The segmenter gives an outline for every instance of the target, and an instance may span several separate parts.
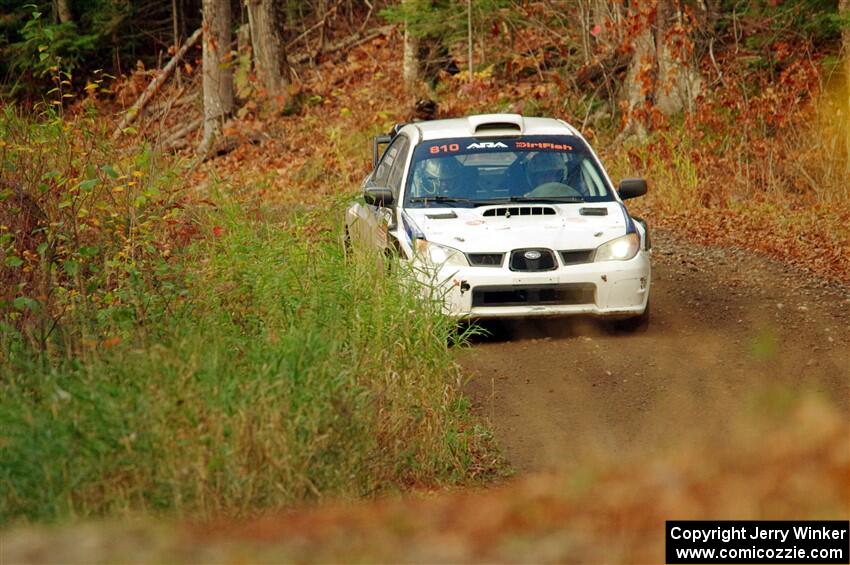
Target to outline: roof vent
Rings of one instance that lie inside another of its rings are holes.
[[[484,115],[469,116],[468,120],[471,127],[471,131],[473,135],[515,135],[522,134],[524,129],[524,122],[523,117],[517,114],[488,114]]]

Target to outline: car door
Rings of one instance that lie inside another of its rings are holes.
[[[406,163],[409,144],[409,139],[404,135],[399,135],[389,145],[374,172],[364,183],[364,190],[373,187],[385,187],[390,188],[396,202],[399,195],[403,172]],[[358,216],[358,236],[364,245],[379,249],[385,249],[389,246],[388,235],[388,230],[393,221],[395,206],[395,201],[391,206],[385,207],[367,203],[360,208]]]
[[[349,209],[347,220],[348,233],[356,247],[367,248],[376,246],[373,240],[377,222],[376,207],[364,201],[359,202]],[[389,147],[385,151],[372,172],[366,177],[360,189],[364,191],[370,187],[379,186],[388,179],[392,161],[385,161]]]

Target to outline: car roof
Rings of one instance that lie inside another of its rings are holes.
[[[425,121],[408,124],[401,128],[399,132],[407,132],[419,141],[468,137],[486,137],[528,135],[571,135],[582,137],[577,130],[562,120],[552,118],[526,117],[516,114],[483,114],[460,118]]]

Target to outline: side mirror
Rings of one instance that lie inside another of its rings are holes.
[[[624,179],[619,183],[618,191],[620,198],[624,200],[645,195],[647,192],[647,182],[643,179]]]
[[[367,204],[383,207],[387,207],[393,204],[394,198],[392,191],[388,188],[384,187],[370,187],[365,189],[364,194],[364,198]]]
[[[389,144],[392,140],[392,136],[384,135],[382,136],[377,136],[373,138],[373,161],[372,163],[373,169],[376,167],[379,160],[383,153],[380,150],[380,146]]]

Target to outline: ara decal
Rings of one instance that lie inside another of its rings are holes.
[[[507,150],[508,146],[501,142],[474,142],[466,147],[466,149],[488,149],[503,148]]]

